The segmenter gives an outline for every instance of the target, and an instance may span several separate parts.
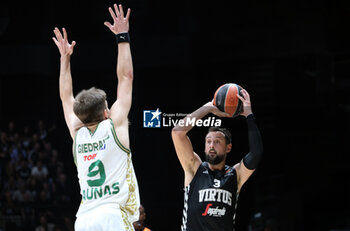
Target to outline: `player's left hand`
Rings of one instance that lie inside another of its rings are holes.
[[[243,96],[243,97],[238,94],[237,95],[238,98],[242,101],[243,105],[243,110],[240,115],[247,117],[250,114],[252,114],[251,104],[250,97],[249,93],[244,89],[242,89],[241,92]]]
[[[114,7],[115,13],[110,6],[108,9],[113,19],[113,25],[109,22],[104,22],[105,27],[106,26],[115,34],[128,32],[129,30],[129,19],[131,10],[128,8],[126,16],[124,18],[124,13],[123,8],[121,4],[119,4],[119,6],[116,4],[114,4]]]

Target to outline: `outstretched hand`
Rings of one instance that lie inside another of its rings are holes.
[[[63,37],[59,29],[56,27],[54,30],[55,37],[52,37],[53,40],[58,48],[61,55],[62,56],[68,56],[72,55],[74,47],[76,45],[76,41],[72,41],[71,45],[68,41],[68,36],[66,31],[65,28],[62,28],[63,33]]]
[[[238,98],[242,101],[243,105],[243,110],[240,115],[247,117],[250,114],[252,114],[251,104],[250,97],[249,93],[244,89],[242,89],[241,92],[243,96],[243,97],[238,94],[237,95]]]
[[[131,10],[128,8],[126,16],[124,18],[124,12],[121,4],[119,4],[119,6],[116,4],[114,4],[114,7],[115,13],[110,6],[108,9],[113,19],[113,25],[109,22],[104,22],[105,27],[106,26],[115,34],[128,32],[129,30],[129,19]]]

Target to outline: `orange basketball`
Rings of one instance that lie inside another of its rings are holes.
[[[239,115],[242,111],[242,104],[241,100],[237,97],[237,93],[238,94],[242,96],[241,92],[240,92],[242,88],[238,85],[234,83],[226,83],[218,88],[215,93],[214,95],[213,104],[218,107],[221,111],[228,113],[231,117],[235,117]]]

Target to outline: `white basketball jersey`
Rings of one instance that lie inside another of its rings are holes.
[[[81,204],[77,213],[77,217],[81,214],[90,211],[99,206],[104,205],[118,206],[121,210],[124,222],[127,225],[139,219],[139,210],[140,200],[137,181],[132,163],[130,150],[124,147],[118,139],[111,119],[107,119],[99,123],[93,133],[86,127],[82,127],[77,131],[73,146],[74,160],[77,167],[80,189],[82,200]]]

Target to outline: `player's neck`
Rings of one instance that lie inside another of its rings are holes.
[[[97,121],[99,122],[94,122],[87,124],[84,125],[90,130],[90,132],[94,133],[98,125],[101,121]]]
[[[94,133],[96,129],[98,124],[93,125],[87,126],[88,129],[93,133]]]

